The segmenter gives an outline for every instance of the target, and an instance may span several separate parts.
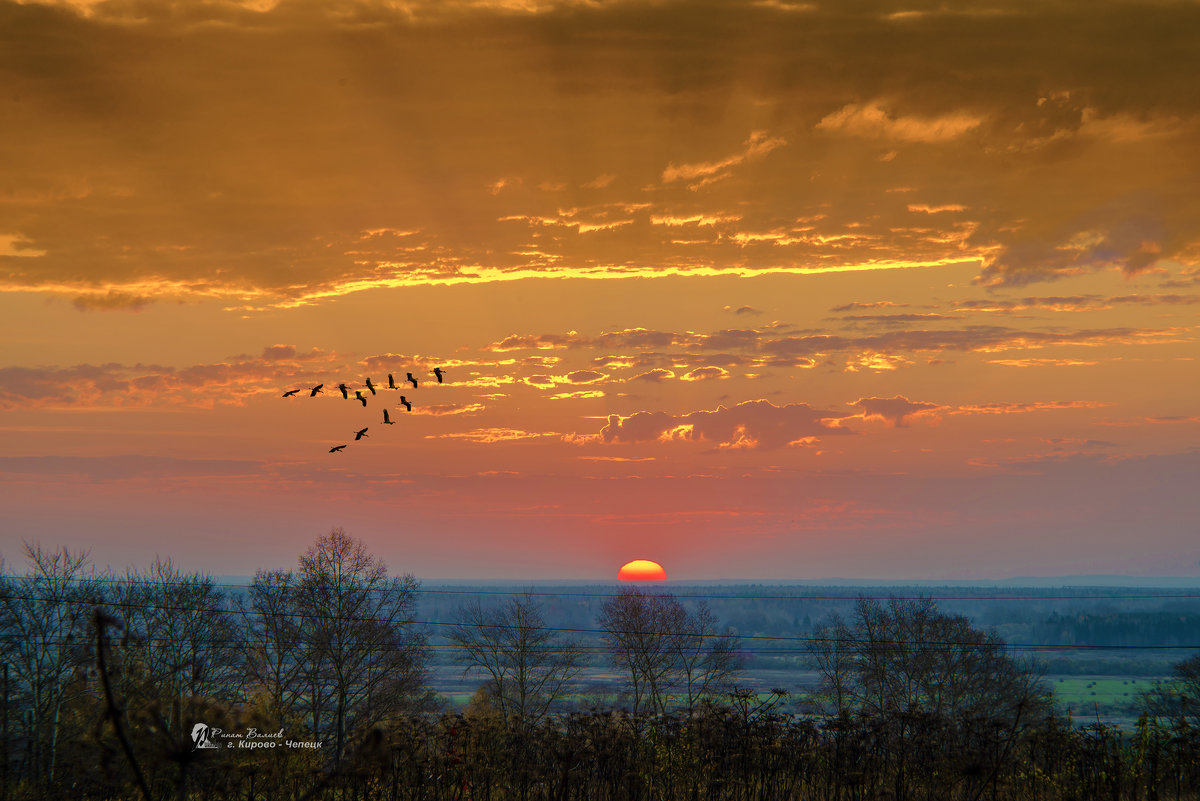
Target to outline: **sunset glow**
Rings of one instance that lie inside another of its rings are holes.
[[[1072,573],[1197,574],[1200,458],[1200,192],[1200,98],[1180,81],[1195,57],[1200,6],[1189,2],[960,4],[773,0],[546,2],[197,3],[0,0],[0,509],[0,555],[11,563],[27,540],[82,549],[119,572],[155,553],[222,575],[292,564],[298,544],[343,525],[394,568],[426,577],[611,579],[611,565],[648,551],[672,566],[672,578],[963,578]]]

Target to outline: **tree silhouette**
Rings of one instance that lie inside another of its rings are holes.
[[[624,587],[603,605],[599,620],[613,662],[625,675],[634,714],[664,714],[672,703],[672,696],[690,713],[703,698],[724,692],[735,680],[738,668],[733,636],[727,633],[718,633],[716,617],[702,603],[695,613],[688,611],[674,596],[649,594],[636,587]]]
[[[427,649],[425,637],[413,627],[418,581],[412,576],[388,577],[385,565],[367,551],[363,543],[338,527],[321,537],[300,557],[296,586],[295,601],[303,663],[302,673],[308,715],[314,735],[334,741],[334,762],[340,762],[350,735],[363,731],[412,705],[423,682]]]
[[[489,677],[489,698],[509,726],[537,724],[568,690],[570,684],[580,672],[582,653],[574,641],[560,637],[547,627],[539,604],[529,596],[511,599],[497,607],[486,609],[477,601],[461,607],[448,637],[454,645],[457,660],[471,670],[481,671]]]

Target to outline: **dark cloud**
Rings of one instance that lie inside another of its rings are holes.
[[[897,395],[890,398],[861,398],[849,404],[863,409],[863,414],[865,418],[877,417],[896,427],[905,427],[907,419],[915,414],[940,408],[937,404],[911,401],[903,396]]]
[[[208,407],[216,403],[240,403],[248,393],[274,393],[286,384],[305,381],[327,380],[315,377],[337,369],[336,356],[317,349],[300,354],[290,345],[267,346],[259,358],[241,354],[227,361],[175,367],[170,365],[105,363],[97,365],[83,364],[70,367],[0,367],[0,408],[17,408],[31,405],[94,406],[115,406],[175,403]]]
[[[830,308],[832,312],[844,312],[869,309],[873,309],[893,307],[907,307],[909,304],[898,304],[891,301],[859,302],[855,301]]]
[[[671,370],[659,368],[635,375],[629,380],[633,381],[635,380],[646,381],[656,383],[661,383],[662,381],[674,378],[674,374]]]
[[[755,346],[763,335],[760,331],[753,329],[726,329],[698,337],[694,341],[696,346],[709,350],[715,350],[731,348],[746,348]]]
[[[947,351],[980,352],[1046,348],[1055,346],[1120,344],[1125,345],[1161,343],[1178,340],[1178,333],[1168,329],[1143,329],[1126,327],[1031,330],[995,325],[973,325],[943,329],[906,328],[866,334],[807,334],[778,336],[769,331],[749,329],[718,331],[710,334],[649,331],[603,333],[595,337],[572,332],[566,334],[514,335],[484,348],[488,351],[543,348],[551,341],[561,348],[607,347],[619,343],[627,347],[652,347],[665,342],[684,346],[685,352],[642,351],[631,355],[594,357],[593,366],[609,369],[663,370],[684,368],[696,371],[696,377],[724,375],[730,367],[747,367],[756,363],[782,367],[810,367],[833,354],[861,353],[892,354],[942,352]],[[1076,300],[1087,302],[1085,295],[1077,298],[1039,298],[1040,308],[1061,310]],[[943,322],[954,317],[918,315],[911,319],[905,316],[899,322]],[[991,301],[963,301],[964,308],[989,309]],[[995,307],[1003,309],[1026,308],[1025,301],[1012,301],[1019,305]],[[742,352],[725,353],[724,348],[738,349]]]
[[[954,301],[954,306],[959,309],[992,312],[1011,312],[1031,310],[1059,311],[1093,311],[1110,309],[1119,305],[1137,305],[1158,306],[1193,305],[1200,302],[1200,296],[1172,294],[1139,294],[1116,296],[1106,296],[1095,294],[1066,296],[1029,296],[1017,298],[974,299]]]
[[[957,315],[937,313],[899,313],[895,314],[881,314],[869,315],[865,314],[845,315],[837,319],[854,324],[873,324],[883,326],[895,326],[916,323],[922,323],[962,319],[962,315]]]
[[[566,375],[566,379],[569,383],[584,384],[592,383],[604,379],[606,375],[597,371],[589,370],[580,370],[571,372]]]
[[[112,310],[139,311],[154,302],[153,298],[147,296],[113,290],[100,294],[83,294],[74,298],[72,302],[75,307],[82,311],[108,311]]]
[[[248,304],[315,302],[360,288],[446,281],[495,281],[541,274],[611,277],[832,269],[849,265],[977,263],[987,283],[1016,285],[1110,267],[1131,274],[1193,260],[1200,200],[1193,188],[1200,91],[1179,77],[1200,73],[1200,7],[1188,2],[1017,2],[997,11],[931,2],[812,3],[802,12],[751,0],[520,4],[449,2],[322,4],[283,2],[264,12],[234,2],[108,1],[77,14],[58,4],[0,2],[0,82],[5,89],[0,288],[61,292],[86,309],[137,308],[153,297],[215,297]]]
[[[1130,344],[1168,340],[1171,336],[1169,331],[1125,327],[1055,331],[1030,331],[1001,326],[968,326],[963,328],[940,330],[905,330],[858,337],[826,336],[786,337],[764,341],[759,350],[777,357],[808,358],[839,351],[860,350],[888,353],[898,352],[984,351],[1069,345]]]
[[[261,355],[264,360],[287,359],[292,359],[296,357],[296,350],[294,346],[281,344],[265,347]]]
[[[33,404],[54,403],[72,403],[101,395],[120,394],[128,392],[132,386],[130,371],[121,365],[113,363],[99,365],[81,365],[65,368],[42,368],[12,367],[0,368],[0,405],[12,408]]]

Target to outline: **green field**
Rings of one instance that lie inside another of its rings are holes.
[[[1152,688],[1156,681],[1166,677],[1156,676],[1136,676],[1072,675],[1068,676],[1046,676],[1046,682],[1053,692],[1058,708],[1068,712],[1078,724],[1094,723],[1098,719],[1104,723],[1131,726],[1140,713],[1140,694]]]
[[[1075,706],[1082,704],[1090,706],[1094,703],[1119,705],[1135,703],[1139,693],[1152,688],[1157,677],[1083,676],[1048,677],[1048,683],[1060,704]]]

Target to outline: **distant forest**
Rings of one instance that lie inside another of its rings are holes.
[[[259,571],[244,585],[224,584],[160,560],[117,576],[94,569],[87,554],[26,545],[23,571],[0,576],[1,705],[0,799],[362,799],[618,800],[1099,799],[1200,798],[1200,619],[1194,594],[1159,589],[837,588],[743,585],[720,587],[425,588],[411,575],[394,575],[352,535],[335,528],[300,554],[294,571]],[[1071,710],[1048,673],[1147,677],[1127,701],[1134,714],[1121,726]],[[440,691],[438,677],[452,674],[468,682],[470,696],[457,703]]]

